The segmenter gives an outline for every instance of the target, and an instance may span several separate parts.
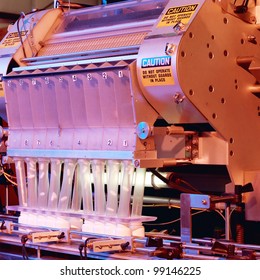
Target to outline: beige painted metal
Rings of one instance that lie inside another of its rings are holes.
[[[234,183],[243,185],[245,183],[244,176],[245,171],[254,171],[259,170],[260,162],[260,153],[259,149],[260,129],[259,123],[260,119],[259,79],[260,37],[259,26],[240,19],[233,14],[231,7],[227,5],[228,11],[223,10],[216,1],[212,0],[205,3],[181,40],[179,47],[177,61],[179,83],[186,96],[207,119],[216,130],[228,143],[228,167]]]
[[[24,42],[24,44],[20,47],[16,53],[15,52],[14,58],[19,65],[23,65],[25,64],[21,62],[24,57],[24,55],[23,51],[25,51],[27,57],[34,57],[41,48],[42,46],[42,42],[55,27],[55,25],[57,22],[62,13],[62,9],[53,9],[49,11],[39,20],[39,24],[36,25],[31,33]]]

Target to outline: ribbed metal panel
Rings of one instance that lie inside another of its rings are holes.
[[[139,32],[137,33],[118,35],[108,37],[104,37],[88,39],[76,41],[67,41],[62,43],[48,44],[43,47],[37,56],[49,56],[61,54],[66,53],[73,53],[89,51],[94,50],[108,49],[115,48],[140,45],[147,33],[145,32]]]

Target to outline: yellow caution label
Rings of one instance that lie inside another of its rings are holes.
[[[0,97],[3,97],[4,95],[3,82],[0,82]]]
[[[21,38],[25,36],[26,36],[26,35],[28,31],[21,31],[20,34],[20,36],[18,32],[13,32],[8,34],[4,41],[0,44],[0,48],[4,48],[13,47],[17,45],[21,44]]]
[[[181,6],[169,8],[163,16],[157,26],[158,27],[175,26],[176,24],[180,24],[187,25],[190,20],[192,16],[196,10],[198,6],[198,4],[193,4],[189,5]]]
[[[174,85],[174,78],[172,73],[171,62],[171,57],[169,56],[160,56],[162,57],[157,57],[143,58],[141,64],[141,68],[142,82],[144,86],[155,86],[170,85]]]

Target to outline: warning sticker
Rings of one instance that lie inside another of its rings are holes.
[[[8,34],[8,35],[2,43],[1,42],[0,48],[14,47],[15,46],[20,44],[21,43],[20,39],[20,35],[22,37],[24,37],[27,33],[29,31],[21,31],[19,36],[19,33],[17,32],[13,32]]]
[[[170,85],[174,85],[174,79],[172,74],[171,63],[171,57],[169,56],[163,56],[159,57],[143,58],[141,62],[141,69],[142,81],[144,86],[153,86]]]
[[[169,8],[165,14],[163,16],[161,20],[157,26],[158,27],[174,26],[177,24],[181,24],[185,25],[188,24],[189,21],[196,10],[198,6],[198,4],[193,4],[189,5],[181,6]]]

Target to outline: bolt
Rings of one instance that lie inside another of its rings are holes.
[[[175,93],[174,98],[174,102],[177,104],[179,104],[183,102],[185,98],[185,96],[180,93]]]
[[[203,205],[207,205],[207,201],[204,199],[203,198],[202,203]]]
[[[256,37],[254,35],[250,35],[247,37],[248,41],[249,42],[255,44],[257,44]]]
[[[45,84],[49,84],[49,78],[47,77],[45,77]]]
[[[199,150],[196,149],[192,150],[192,155],[193,157],[197,157],[198,155],[198,151]]]
[[[190,152],[192,148],[191,147],[190,145],[189,145],[185,147],[185,150],[186,152]]]

